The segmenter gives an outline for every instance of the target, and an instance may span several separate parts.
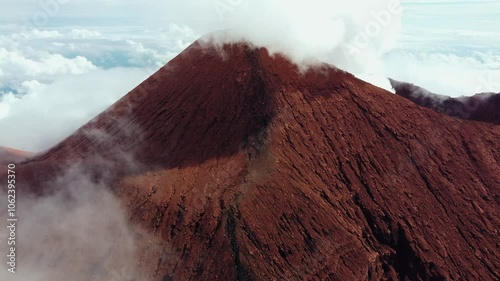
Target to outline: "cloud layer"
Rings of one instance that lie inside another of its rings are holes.
[[[97,181],[82,166],[72,165],[60,176],[47,183],[53,192],[49,195],[34,197],[25,192],[21,196],[17,196],[16,204],[23,207],[16,210],[16,234],[15,245],[0,244],[0,250],[4,253],[9,253],[8,247],[16,246],[16,275],[6,270],[12,266],[3,261],[0,267],[0,279],[16,281],[56,281],[75,280],[114,281],[129,280],[135,274],[134,270],[137,263],[135,233],[129,222],[126,214],[119,201],[111,192],[103,181]],[[7,203],[7,195],[3,187],[0,191],[0,200]],[[0,241],[7,241],[8,233],[3,229],[0,233]],[[3,214],[7,214],[7,204],[2,204],[0,210]]]
[[[189,28],[170,24],[156,31],[146,30],[134,35],[116,34],[105,28],[101,30],[78,28],[63,28],[56,30],[33,30],[16,32],[16,29],[5,28],[13,33],[0,36],[0,102],[0,145],[36,152],[46,149],[58,142],[105,109],[141,82],[185,48],[197,37]]]
[[[152,70],[144,69],[129,69],[116,68],[108,70],[98,70],[80,75],[66,75],[49,84],[42,84],[36,80],[22,82],[21,90],[25,93],[22,97],[12,94],[4,95],[0,107],[0,128],[3,132],[0,139],[3,146],[14,147],[24,150],[38,152],[48,148],[53,145],[101,112],[150,75]]]

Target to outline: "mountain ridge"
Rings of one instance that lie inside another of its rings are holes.
[[[393,79],[389,79],[392,86],[396,92],[396,94],[414,102],[419,105],[450,116],[462,119],[490,123],[500,126],[500,93],[479,93],[472,96],[465,96],[454,98],[448,96],[440,95],[432,93],[427,90],[410,83],[402,82]]]

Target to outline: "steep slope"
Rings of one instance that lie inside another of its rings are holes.
[[[396,92],[396,94],[406,98],[421,106],[426,107],[445,114],[458,118],[483,122],[492,123],[498,125],[500,124],[500,94],[488,93],[483,93],[468,97],[464,97],[454,98],[447,96],[438,95],[430,92],[422,88],[412,84],[389,79],[392,86]]]
[[[18,168],[18,178],[24,180],[22,189],[37,192],[48,189],[43,183],[55,177],[68,165],[79,161],[95,172],[96,179],[105,175],[115,193],[122,201],[132,222],[144,228],[159,241],[161,246],[154,246],[138,238],[137,265],[140,271],[135,280],[499,280],[500,264],[498,239],[500,182],[500,126],[468,122],[441,115],[362,81],[349,74],[326,65],[303,73],[280,55],[270,56],[265,49],[254,49],[244,44],[226,45],[221,49],[196,43],[106,111],[48,152]]]

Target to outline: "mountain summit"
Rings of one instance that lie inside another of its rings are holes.
[[[31,190],[37,193],[41,182],[55,177],[67,163],[79,161],[94,169],[102,161],[118,163],[109,179],[110,187],[122,201],[133,224],[140,225],[161,242],[157,248],[141,244],[137,254],[139,271],[136,280],[498,280],[500,276],[500,258],[498,254],[498,240],[500,181],[500,127],[454,119],[420,107],[405,99],[362,81],[350,74],[328,65],[301,71],[284,57],[241,43],[216,47],[195,43],[119,101],[51,150],[19,166],[20,177]]]

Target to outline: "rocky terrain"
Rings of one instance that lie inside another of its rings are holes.
[[[500,93],[480,93],[472,96],[453,98],[448,96],[438,95],[410,83],[402,82],[391,79],[389,79],[393,88],[396,92],[396,94],[406,98],[421,106],[429,108],[441,113],[449,115],[458,118],[496,124],[496,125],[500,125]]]
[[[460,120],[423,108],[408,100],[371,85],[329,65],[319,66],[304,72],[280,55],[270,56],[265,49],[255,49],[243,44],[226,45],[222,47],[205,46],[195,43],[114,105],[53,148],[18,167],[19,191],[42,195],[51,192],[48,183],[68,166],[78,163],[92,172],[94,179],[106,181],[125,208],[131,224],[148,232],[159,243],[150,245],[138,238],[136,280],[463,280],[500,280],[499,238],[500,160],[500,126]]]

